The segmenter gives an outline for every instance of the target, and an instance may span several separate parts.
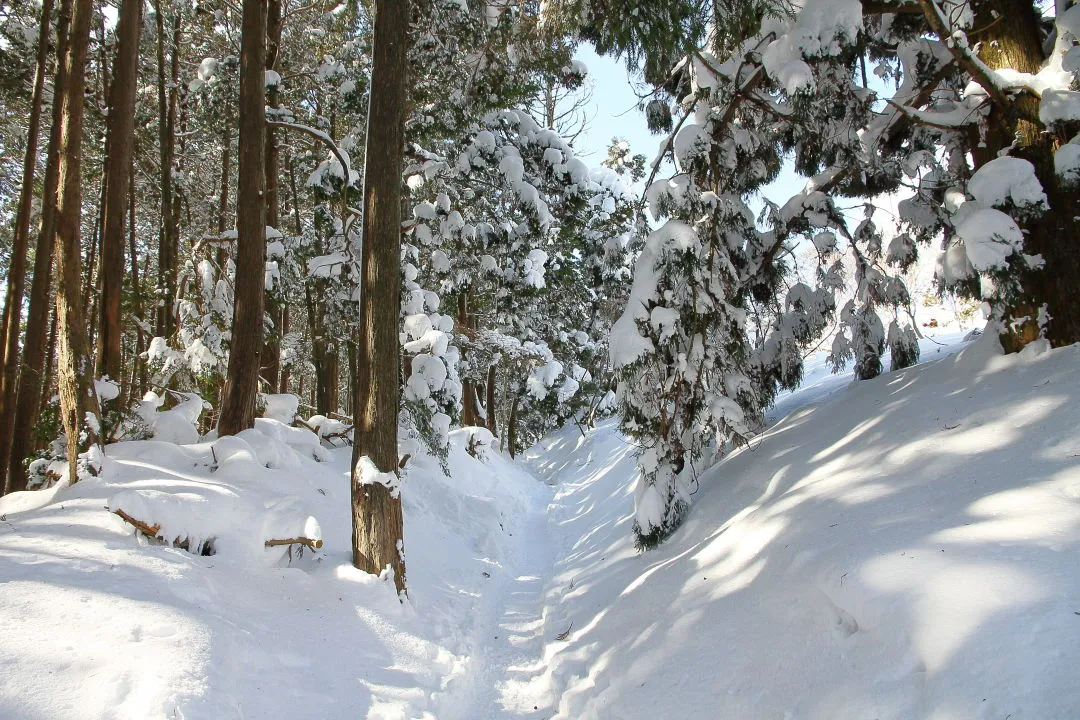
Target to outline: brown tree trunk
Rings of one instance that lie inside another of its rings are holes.
[[[493,435],[497,435],[496,406],[496,374],[497,366],[493,364],[489,366],[486,384],[486,425],[488,429]]]
[[[142,0],[123,0],[120,7],[116,34],[117,48],[109,101],[108,124],[109,150],[105,172],[106,190],[100,268],[102,291],[100,307],[97,369],[99,373],[118,381],[122,375],[122,352],[121,297],[124,273],[125,237],[134,140],[134,122],[138,73],[138,52],[142,21]]]
[[[45,379],[41,386],[41,390],[37,406],[39,411],[46,406],[57,393],[57,382],[54,376],[53,370],[56,359],[58,342],[57,338],[58,324],[56,310],[56,303],[52,301],[49,313],[49,327],[46,351],[44,361],[44,371],[43,375]],[[37,443],[32,447],[36,449],[42,447],[42,439],[37,437]]]
[[[59,175],[61,117],[62,107],[55,90],[44,184],[42,210],[36,248],[34,274],[31,286],[26,330],[14,416],[20,418],[13,428],[10,453],[7,465],[7,492],[26,489],[27,479],[25,460],[31,450],[32,430],[40,412],[43,381],[51,377],[50,369],[55,335],[55,307],[51,300],[52,270],[57,214],[57,194]],[[67,83],[67,70],[64,60],[66,54],[73,0],[61,0],[57,22],[56,68],[53,88],[64,88]]]
[[[517,434],[517,414],[519,402],[519,396],[515,394],[512,403],[507,425],[507,441],[510,457],[516,458]]]
[[[266,135],[264,69],[265,64],[266,0],[243,0],[240,75],[237,216],[237,247],[234,309],[232,323],[230,355],[218,429],[220,435],[230,435],[253,426],[258,384],[263,333],[266,211],[265,184],[265,149]]]
[[[336,409],[337,396],[336,379],[338,371],[336,349],[328,334],[325,314],[327,309],[321,299],[324,288],[322,279],[314,279],[309,281],[305,289],[305,296],[311,337],[312,363],[314,365],[315,395],[314,405],[318,414],[327,415]]]
[[[476,407],[476,394],[474,381],[465,377],[462,381],[462,411],[461,424],[466,427],[478,425],[478,415]],[[458,297],[458,305],[457,328],[459,332],[467,334],[469,329],[467,289],[463,289]],[[466,356],[465,348],[460,348],[460,359],[464,360]]]
[[[319,351],[315,354],[319,357],[316,363],[316,408],[318,413],[327,416],[337,411],[339,403],[339,381],[340,363],[338,350],[335,344],[328,341],[324,335],[321,341],[316,341],[313,345],[319,346]]]
[[[1029,118],[1037,117],[1039,100],[1029,95],[1016,98],[1014,113],[995,106],[990,115],[985,143],[973,151],[977,167],[984,164],[1011,146],[1010,155],[1025,159],[1032,163],[1047,195],[1050,209],[1038,218],[1025,224],[1025,254],[1042,256],[1046,265],[1041,269],[1025,269],[1020,276],[1023,295],[1009,311],[1014,318],[1027,316],[1029,320],[1005,331],[1000,340],[1007,351],[1017,351],[1040,335],[1036,317],[1045,303],[1051,317],[1046,329],[1047,337],[1055,347],[1080,341],[1080,255],[1076,251],[1077,232],[1075,218],[1078,212],[1076,191],[1065,189],[1054,169],[1053,154],[1065,138],[1057,137]],[[986,28],[979,36],[980,46],[979,57],[991,70],[1007,67],[1027,73],[1037,73],[1044,62],[1038,11],[1031,0],[993,0],[981,6],[975,25]]]
[[[289,162],[289,176],[294,222],[295,236],[300,237],[304,233],[300,215],[299,200],[293,163]],[[291,372],[287,366],[281,370],[279,392],[284,393],[290,392]],[[291,330],[291,313],[287,301],[283,310],[282,331],[282,337],[286,336]],[[302,397],[302,390],[298,390],[298,395]]]
[[[62,419],[67,437],[67,457],[71,483],[78,480],[78,456],[84,446],[97,442],[97,399],[88,370],[90,365],[86,344],[86,323],[81,294],[81,245],[79,235],[81,208],[81,147],[84,110],[85,71],[93,4],[91,0],[76,0],[72,14],[70,39],[64,61],[69,70],[66,85],[57,89],[57,98],[62,104],[58,203],[59,207],[55,254],[58,283],[57,292],[58,380]],[[85,430],[87,442],[79,442]]]
[[[132,362],[131,382],[125,395],[124,407],[130,405],[130,401],[135,398],[142,398],[147,389],[147,362],[141,355],[147,348],[147,339],[143,327],[146,315],[143,303],[142,277],[146,274],[140,275],[137,246],[136,223],[136,188],[134,180],[134,158],[132,158],[131,181],[129,185],[129,197],[128,201],[129,215],[129,248],[131,267],[133,305],[133,313],[137,319],[136,326],[137,330],[135,352]]]
[[[2,371],[0,378],[0,480],[6,475],[15,416],[14,410],[17,394],[20,325],[25,286],[31,215],[43,100],[44,79],[46,74],[51,23],[52,0],[42,0],[36,66],[24,158],[22,181],[15,224],[3,317],[0,321],[0,364]],[[6,484],[0,482],[0,490]]]
[[[279,384],[280,368],[281,310],[282,306],[280,285],[276,283],[274,289],[266,294],[267,311],[275,325],[266,335],[262,352],[262,376],[268,384],[268,392],[275,392]],[[266,225],[279,230],[279,154],[275,129],[269,126],[266,131],[265,161],[266,183]],[[282,0],[268,0],[267,39],[265,66],[268,71],[276,71],[282,28]],[[268,87],[266,95],[267,106],[275,109],[278,105],[278,86],[274,84]]]
[[[353,406],[355,414],[352,484],[353,522],[353,563],[357,568],[376,574],[390,565],[399,594],[406,592],[401,500],[396,491],[381,482],[365,482],[356,470],[362,458],[370,461],[381,474],[398,472],[397,432],[399,399],[400,237],[404,124],[407,94],[406,65],[409,19],[409,0],[377,0],[368,129],[366,144],[359,342]]]
[[[163,7],[163,0],[157,0],[155,7],[155,16],[157,35],[158,93],[158,108],[161,218],[159,231],[158,274],[155,332],[158,336],[169,338],[175,329],[173,310],[176,280],[176,257],[173,214],[174,210],[172,177],[175,141],[175,92],[170,90],[165,65],[165,31]],[[178,48],[174,46],[171,55],[176,58]]]
[[[278,389],[278,393],[286,393],[290,392],[290,386],[291,374],[288,367],[282,367],[280,373]],[[281,336],[283,338],[290,332],[291,320],[291,312],[287,303],[282,309]]]

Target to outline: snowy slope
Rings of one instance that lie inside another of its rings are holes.
[[[450,459],[454,481],[444,477],[431,458],[419,458],[405,486],[405,534],[411,601],[402,607],[390,583],[356,571],[350,566],[349,449],[336,451],[322,464],[298,452],[271,470],[253,462],[223,482],[210,468],[209,445],[176,446],[156,441],[110,445],[104,476],[60,490],[13,494],[0,502],[0,718],[134,718],[456,718],[486,692],[483,643],[502,615],[501,604],[528,553],[524,544],[529,508],[545,507],[552,491],[494,453],[486,465],[465,454],[463,433],[458,431]],[[323,552],[287,563],[268,550],[265,562],[240,562],[226,551],[205,558],[136,538],[133,529],[103,507],[118,491],[147,490],[221,493],[233,489],[249,500],[289,495],[314,511],[326,538]],[[249,435],[253,451],[261,445],[260,462],[272,448]]]
[[[558,558],[549,591],[549,633],[542,679],[558,718],[882,718],[1080,718],[1080,562],[1080,346],[1001,358],[986,339],[951,357],[850,386],[792,412],[746,449],[735,453],[704,476],[687,523],[659,550],[639,555],[630,541],[632,450],[610,423],[585,440],[574,428],[548,439],[530,452],[533,469],[560,483],[551,518]],[[553,641],[550,630],[574,625],[566,642]]]

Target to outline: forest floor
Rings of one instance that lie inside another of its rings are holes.
[[[964,345],[957,336],[923,344],[923,364],[861,383],[828,374],[819,354],[799,391],[779,399],[769,430],[704,473],[685,525],[658,550],[638,554],[631,539],[633,448],[610,419],[584,435],[573,425],[546,438],[516,463],[491,450],[484,462],[466,455],[467,430],[454,433],[447,478],[433,458],[418,458],[403,492],[410,599],[399,604],[391,582],[359,573],[349,566],[348,449],[333,450],[319,462],[267,423],[244,441],[181,446],[152,441],[111,446],[103,477],[66,487],[0,499],[0,718],[435,718],[442,720],[525,718],[891,718],[1074,718],[1080,715],[1080,563],[1080,346],[1004,357],[986,340]],[[201,503],[198,517],[161,511],[164,521],[194,537],[216,537],[217,555],[201,556],[147,541],[107,509],[134,492]],[[292,558],[244,544],[243,538],[297,513],[317,517],[326,544],[320,552]]]

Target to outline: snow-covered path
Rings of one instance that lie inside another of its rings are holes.
[[[522,552],[514,578],[507,583],[502,595],[502,609],[493,628],[488,653],[489,682],[485,693],[471,718],[489,717],[495,719],[550,717],[550,694],[543,677],[543,655],[545,644],[544,590],[551,577],[553,560],[545,506],[531,508],[521,532],[520,545]]]

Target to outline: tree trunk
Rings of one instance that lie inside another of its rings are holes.
[[[106,190],[100,268],[102,291],[98,346],[98,372],[118,381],[122,374],[122,351],[121,298],[124,273],[125,237],[134,141],[134,122],[138,73],[138,52],[142,21],[142,0],[123,0],[120,7],[117,29],[117,49],[109,101],[108,124],[109,150],[105,172]]]
[[[509,417],[507,423],[507,441],[510,457],[515,459],[516,455],[517,435],[517,414],[519,402],[519,396],[515,393],[511,406]]]
[[[176,271],[175,264],[176,253],[174,249],[175,241],[172,235],[174,225],[172,217],[174,208],[172,182],[175,124],[175,111],[172,101],[173,93],[169,90],[165,62],[165,30],[163,12],[164,0],[157,0],[155,7],[157,38],[158,90],[158,110],[160,182],[160,201],[161,213],[159,233],[158,264],[158,279],[155,330],[156,335],[169,338],[174,330],[173,309]],[[174,58],[179,50],[173,46],[172,53]]]
[[[303,235],[303,228],[301,220],[295,174],[294,164],[290,160],[289,167],[289,176],[295,230],[295,234],[298,238]],[[284,393],[290,393],[291,371],[286,367],[281,370],[279,392]],[[291,315],[289,306],[286,302],[283,312],[281,335],[285,336],[291,331]],[[302,391],[298,391],[298,395],[302,397]]]
[[[325,289],[323,281],[316,278],[309,281],[305,288],[305,297],[308,314],[308,323],[311,336],[312,358],[315,380],[315,404],[317,414],[327,415],[336,409],[337,397],[337,386],[336,380],[338,372],[336,349],[328,334],[325,314],[327,310],[321,298]]]
[[[357,472],[363,458],[369,460],[381,474],[398,472],[397,434],[399,395],[400,254],[402,173],[405,113],[407,96],[406,65],[409,19],[409,0],[377,0],[365,170],[359,342],[354,404],[355,419],[352,479],[353,522],[353,562],[356,567],[376,575],[390,565],[398,592],[405,593],[405,566],[403,553],[401,500],[396,491],[373,478],[364,478]]]
[[[290,392],[290,386],[291,374],[288,367],[282,367],[280,373],[278,389],[278,393],[286,393]],[[290,332],[291,320],[291,312],[287,303],[282,309],[281,336],[283,338]]]
[[[313,344],[313,352],[315,356],[316,384],[316,409],[319,414],[328,416],[338,409],[339,399],[339,356],[336,344],[330,343],[324,334],[321,340],[316,340]]]
[[[58,203],[59,207],[55,254],[58,282],[57,292],[58,382],[62,416],[67,439],[67,458],[71,483],[78,480],[78,456],[84,446],[97,442],[97,399],[88,370],[90,366],[86,344],[86,319],[82,305],[81,288],[81,245],[79,236],[81,209],[81,147],[84,111],[85,70],[93,5],[92,0],[76,0],[72,14],[70,39],[64,61],[69,70],[66,85],[57,89],[57,98],[62,104]],[[85,430],[85,443],[80,441]]]
[[[47,360],[51,362],[53,334],[51,320],[55,309],[51,301],[52,269],[57,213],[57,194],[59,175],[61,117],[62,107],[58,93],[67,83],[67,69],[64,63],[68,42],[68,34],[72,9],[72,0],[61,0],[57,22],[56,66],[54,81],[54,96],[43,193],[42,211],[36,247],[34,273],[31,285],[27,326],[14,416],[20,420],[13,428],[10,453],[7,464],[8,478],[7,491],[25,490],[27,482],[25,460],[31,448],[31,431],[38,418],[43,380],[52,376],[49,370],[42,370]]]
[[[1045,304],[1051,317],[1045,333],[1055,347],[1080,342],[1080,295],[1075,291],[1080,285],[1080,255],[1075,248],[1077,236],[1075,217],[1078,213],[1076,192],[1063,187],[1054,169],[1053,154],[1064,138],[1057,137],[1039,124],[994,106],[988,122],[989,128],[984,145],[973,150],[977,167],[995,158],[1000,151],[1013,146],[1010,155],[1031,161],[1047,195],[1050,209],[1040,217],[1025,224],[1025,252],[1030,255],[1041,255],[1045,262],[1043,269],[1024,269],[1020,278],[1023,296],[1009,312],[1014,318],[1027,316],[1029,320],[1005,331],[1000,340],[1007,351],[1017,351],[1040,335],[1037,320],[1040,308]],[[991,69],[1007,67],[1027,73],[1037,73],[1045,61],[1039,32],[1039,13],[1031,0],[993,0],[982,5],[975,25],[986,28],[980,35],[980,59]],[[1032,117],[1037,116],[1039,99],[1022,95],[1015,100],[1017,108]]]
[[[17,396],[18,364],[22,304],[24,296],[31,215],[43,100],[44,79],[46,74],[51,23],[52,0],[43,0],[40,12],[39,36],[32,98],[27,130],[22,179],[14,231],[3,316],[0,322],[0,364],[2,371],[0,378],[0,481],[6,475],[15,416],[14,411]],[[6,483],[0,482],[0,489]]]
[[[496,416],[496,376],[497,366],[493,364],[489,366],[486,384],[486,425],[489,431],[494,435],[498,435]]]
[[[478,415],[476,407],[476,395],[474,383],[471,379],[462,378],[462,411],[461,424],[465,427],[478,425]],[[458,332],[466,334],[470,326],[468,319],[468,291],[464,287],[458,297],[458,314],[456,324]],[[465,360],[466,354],[464,347],[459,349],[461,362]]]
[[[281,301],[280,283],[267,293],[267,310],[275,326],[266,335],[261,357],[263,369],[262,375],[268,385],[268,392],[276,392],[280,376]],[[279,230],[279,155],[275,129],[269,126],[266,131],[265,159],[266,185],[266,225]],[[265,66],[268,71],[276,71],[282,27],[282,0],[268,0],[267,39]],[[267,106],[275,109],[278,105],[278,86],[274,84],[268,87],[266,95]]]
[[[133,311],[137,320],[137,333],[132,384],[131,389],[131,397],[143,398],[148,388],[149,378],[147,362],[142,356],[148,345],[147,334],[143,328],[147,317],[144,303],[143,282],[147,275],[145,263],[143,270],[139,270],[136,227],[136,186],[133,166],[131,175],[132,181],[129,186],[129,244],[134,304]],[[147,254],[146,261],[150,260]]]
[[[237,247],[234,309],[232,323],[230,355],[218,429],[220,435],[230,435],[253,426],[258,384],[263,333],[266,211],[264,154],[266,138],[264,70],[265,60],[266,0],[243,0],[240,76],[237,215]]]

